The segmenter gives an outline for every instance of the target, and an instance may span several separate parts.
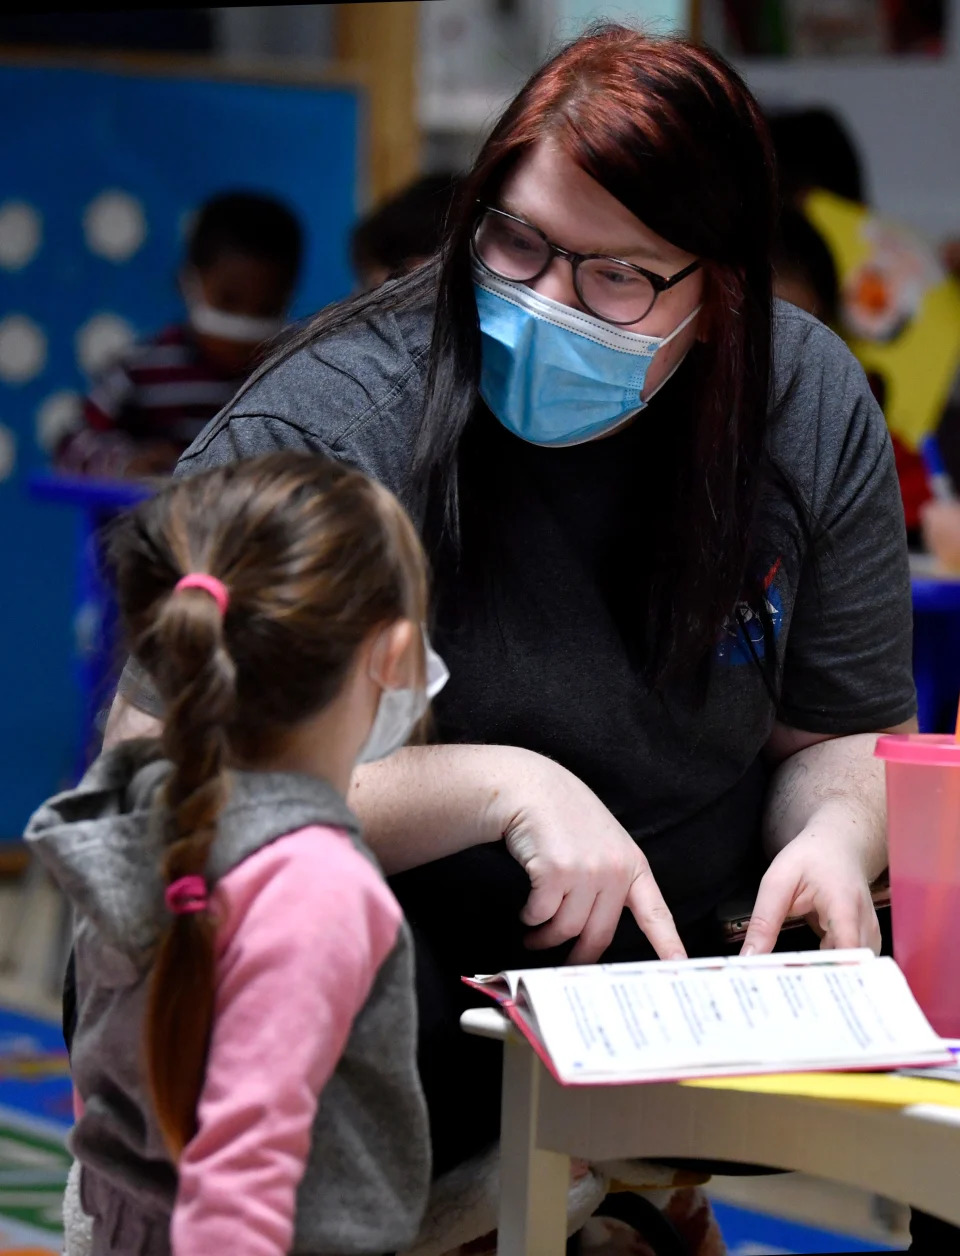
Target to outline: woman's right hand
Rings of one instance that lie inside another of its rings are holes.
[[[642,851],[597,797],[577,777],[548,758],[525,749],[510,746],[445,744],[407,747],[384,760],[357,767],[348,800],[385,872],[391,876],[480,844],[504,842],[530,878],[531,888],[521,919],[532,928],[530,946],[549,948],[577,938],[569,960],[581,963],[595,962],[609,946],[624,908],[629,909],[661,959],[682,958],[685,953],[671,916]]]
[[[568,963],[595,963],[611,943],[624,907],[629,910],[661,959],[685,958],[685,951],[671,915],[643,852],[595,794],[573,774],[547,758],[524,751],[512,752],[522,759],[515,779],[499,791],[502,831],[508,850],[527,872],[532,888],[521,918],[534,929],[527,944],[535,949],[549,949],[577,937]]]

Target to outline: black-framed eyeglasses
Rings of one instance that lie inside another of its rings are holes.
[[[484,205],[478,205],[480,213],[472,236],[474,253],[485,268],[498,277],[520,283],[533,283],[542,276],[557,255],[571,263],[574,288],[583,307],[596,317],[615,325],[629,325],[639,322],[650,313],[659,295],[673,287],[698,269],[701,264],[698,259],[672,276],[667,278],[620,259],[595,254],[585,255],[573,253],[554,244],[537,227],[507,212]]]

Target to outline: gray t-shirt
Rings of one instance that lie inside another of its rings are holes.
[[[755,855],[766,773],[760,753],[776,720],[814,733],[845,734],[889,728],[916,713],[911,663],[911,600],[903,515],[888,430],[858,364],[837,336],[795,308],[778,302],[775,321],[774,390],[780,402],[769,432],[770,454],[787,472],[803,508],[787,490],[772,502],[756,556],[768,578],[768,608],[775,628],[778,666],[774,699],[751,656],[765,647],[755,618],[720,635],[705,705],[689,703],[680,691],[651,694],[635,668],[608,560],[633,511],[629,468],[642,458],[646,424],[667,423],[682,391],[682,371],[632,426],[608,440],[570,450],[541,450],[523,444],[486,416],[495,450],[489,521],[509,560],[497,562],[492,595],[490,563],[468,548],[463,563],[437,572],[438,640],[453,676],[435,711],[440,740],[523,745],[561,761],[590,786],[643,846],[678,923],[699,919],[742,884]],[[410,485],[410,464],[423,393],[431,315],[429,310],[378,317],[300,352],[263,379],[211,423],[180,461],[180,475],[284,447],[311,450],[349,461],[393,489],[421,524],[426,506]],[[120,688],[135,705],[157,713],[156,697],[130,667]],[[817,542],[798,520],[798,509],[806,509]]]

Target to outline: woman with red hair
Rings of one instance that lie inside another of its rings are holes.
[[[770,951],[786,916],[806,916],[827,946],[881,945],[869,884],[886,866],[883,775],[872,753],[877,732],[914,728],[910,592],[902,512],[887,428],[857,362],[821,323],[770,296],[776,184],[767,133],[756,103],[736,73],[707,49],[607,24],[570,43],[539,71],[504,112],[463,183],[440,260],[317,316],[275,355],[181,459],[179,475],[282,446],[315,450],[356,464],[394,489],[419,521],[435,565],[435,637],[453,676],[436,705],[431,743],[356,770],[351,798],[418,938],[422,1073],[430,1104],[437,1169],[449,1167],[497,1137],[498,1050],[458,1032],[462,974],[549,963],[713,954],[722,946],[716,910],[732,894],[761,886],[745,948]],[[113,740],[163,716],[151,684],[133,661],[125,672],[108,733]]]

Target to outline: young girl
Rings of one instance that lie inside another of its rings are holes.
[[[422,644],[426,597],[423,555],[411,524],[393,496],[361,475],[312,455],[284,453],[224,468],[177,483],[124,519],[111,542],[120,606],[132,652],[154,678],[166,705],[162,741],[128,742],[99,757],[77,789],[48,800],[29,822],[28,838],[75,906],[79,1018],[71,1060],[81,1113],[72,1137],[96,1256],[195,1256],[333,1252],[361,1256],[407,1248],[417,1233],[431,1177],[427,1117],[417,1075],[412,948],[406,925],[343,799],[354,764],[388,755],[407,740],[446,674]]]

